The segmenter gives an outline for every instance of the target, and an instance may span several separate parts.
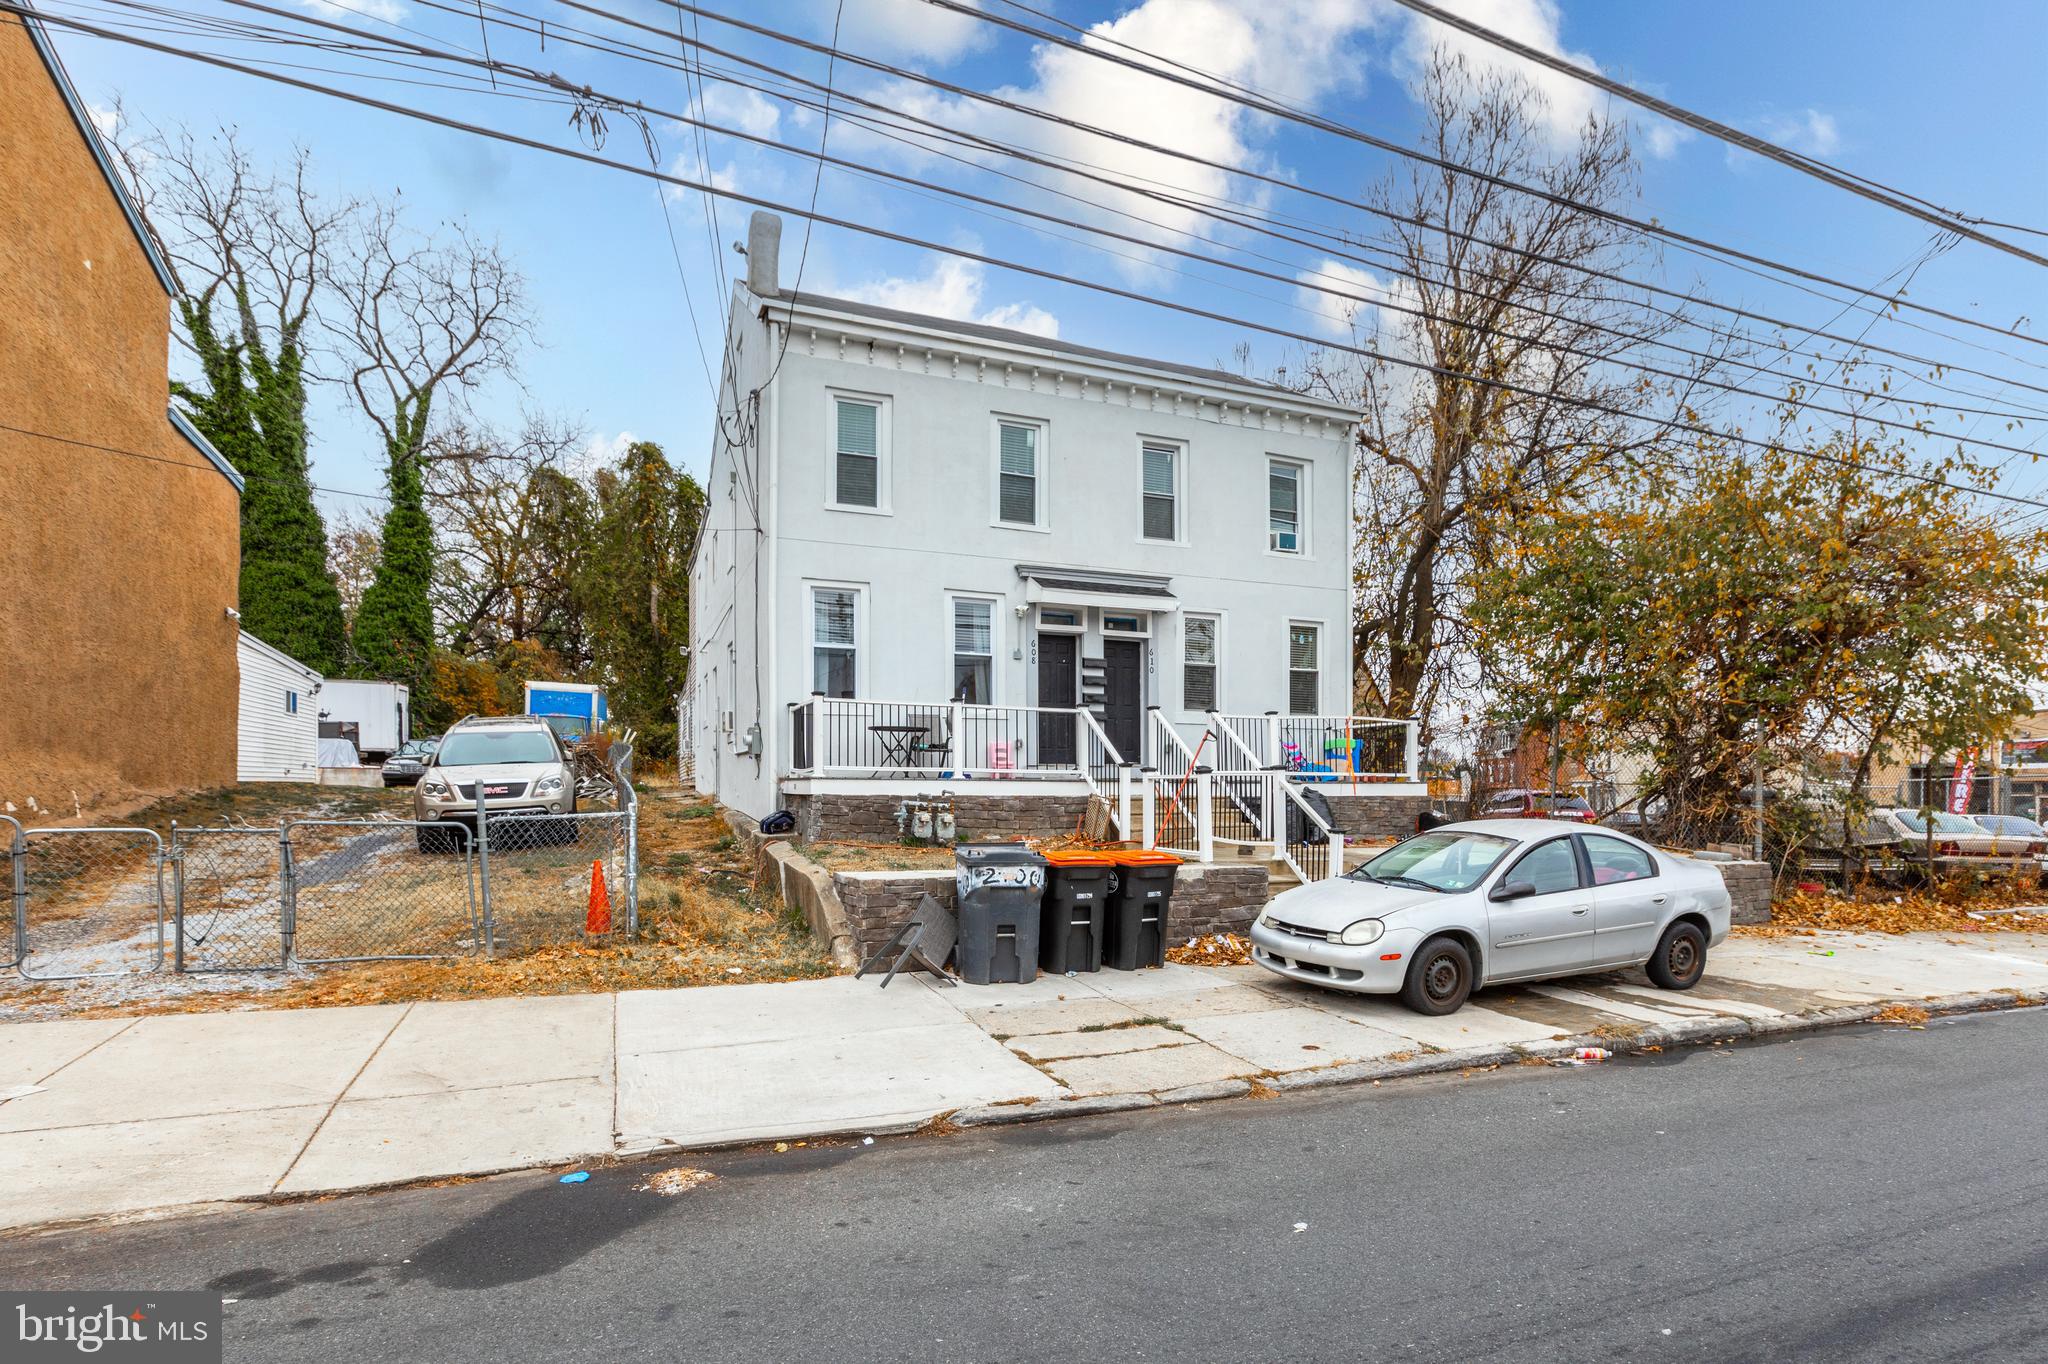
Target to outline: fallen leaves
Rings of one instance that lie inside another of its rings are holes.
[[[1733,932],[1743,936],[1768,937],[1809,935],[1816,930],[1877,932],[1881,933],[1948,932],[1980,934],[2002,931],[2048,932],[2048,907],[2041,886],[1994,883],[1977,887],[1948,886],[1898,891],[1876,888],[1851,895],[1795,891],[1774,900],[1770,925],[1738,926]],[[2010,908],[2013,912],[1986,919],[1973,918],[1972,911]]]
[[[1249,939],[1234,933],[1220,933],[1204,937],[1191,937],[1185,944],[1172,947],[1166,953],[1167,961],[1176,964],[1206,966],[1246,965],[1251,963]]]
[[[698,1187],[716,1177],[709,1171],[692,1167],[676,1167],[654,1174],[638,1187],[639,1191],[649,1192],[666,1197],[673,1197]]]
[[[1911,1004],[1895,1003],[1885,1007],[1873,1016],[1873,1021],[1888,1023],[1912,1025],[1924,1025],[1931,1016],[1928,1010]]]

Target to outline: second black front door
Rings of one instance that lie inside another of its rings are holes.
[[[1142,751],[1144,643],[1138,640],[1105,639],[1105,695],[1104,730],[1111,743],[1127,761],[1137,762]]]
[[[1077,700],[1076,666],[1078,638],[1070,634],[1041,633],[1038,638],[1037,703],[1041,708],[1072,708]],[[1039,714],[1037,764],[1073,764],[1076,752],[1076,721],[1073,714]]]

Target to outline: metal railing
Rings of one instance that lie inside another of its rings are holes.
[[[1419,781],[1418,721],[1376,717],[1340,715],[1288,715],[1272,711],[1262,715],[1212,714],[1212,724],[1223,745],[1216,765],[1220,771],[1240,762],[1250,771],[1283,766],[1306,780],[1342,782]]]
[[[1284,800],[1284,835],[1275,838],[1276,852],[1304,883],[1334,878],[1344,873],[1344,834],[1335,828],[1310,805],[1301,789],[1293,781],[1283,780],[1276,785]]]
[[[814,696],[790,707],[792,775],[827,777],[912,778],[921,780],[1038,779],[1084,780],[1096,789],[1111,784],[1124,760],[1088,709],[1080,707],[1035,707],[956,702],[905,702]]]
[[[290,820],[271,827],[172,827],[168,846],[148,828],[56,828],[25,830],[5,816],[13,906],[10,963],[23,978],[43,981],[140,974],[171,968],[182,973],[273,971],[301,965],[456,957],[598,934],[637,935],[637,798],[630,781],[632,746],[622,741],[609,754],[616,808],[557,815],[517,815],[480,808],[476,822],[393,820]],[[162,872],[171,871],[168,912]]]

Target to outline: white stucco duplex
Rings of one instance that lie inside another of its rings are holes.
[[[750,816],[777,808],[778,779],[829,764],[915,765],[929,783],[1073,759],[1097,728],[1126,762],[1154,761],[1148,707],[1196,744],[1211,711],[1343,714],[1350,704],[1350,411],[1233,374],[1100,351],[1060,340],[778,289],[758,224],[749,283],[735,289],[708,488],[710,508],[692,579],[690,727],[699,786]],[[838,731],[803,733],[812,694],[878,703],[858,712],[835,707]],[[1096,723],[1054,720],[1022,708],[1086,708]],[[975,725],[932,715],[955,700],[977,707]],[[863,751],[840,759],[805,751],[807,742]]]

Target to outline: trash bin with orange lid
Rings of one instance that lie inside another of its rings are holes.
[[[1158,850],[1118,850],[1109,854],[1115,867],[1115,880],[1108,908],[1104,963],[1112,969],[1131,970],[1164,965],[1166,918],[1181,858]]]
[[[1099,971],[1102,967],[1105,917],[1115,866],[1110,852],[1095,850],[1048,850],[1041,852],[1048,865],[1047,889],[1042,904],[1040,935],[1041,966],[1052,973]]]

